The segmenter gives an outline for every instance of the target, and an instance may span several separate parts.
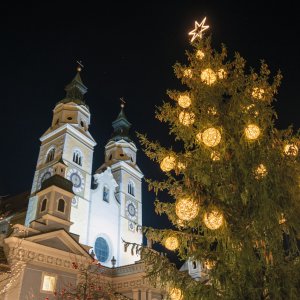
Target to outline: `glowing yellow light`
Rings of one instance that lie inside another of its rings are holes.
[[[186,165],[184,163],[180,162],[178,162],[177,166],[179,170],[183,170],[186,169]]]
[[[206,129],[203,133],[199,133],[196,135],[196,139],[200,142],[202,141],[206,146],[210,147],[214,147],[218,145],[220,143],[221,139],[221,134],[219,130],[215,128],[212,128],[214,127]]]
[[[189,96],[187,95],[180,95],[178,100],[178,104],[183,108],[186,108],[190,106],[191,104],[191,100]]]
[[[281,216],[279,220],[279,224],[281,225],[285,223],[286,221],[286,219],[283,213],[281,213]]]
[[[255,169],[254,174],[255,172],[255,178],[257,179],[261,179],[267,175],[268,173],[266,167],[262,164],[261,164]]]
[[[246,136],[249,140],[253,140],[257,139],[260,135],[261,132],[259,127],[257,125],[253,124],[248,124],[250,125],[247,125],[244,131]]]
[[[191,42],[193,42],[196,38],[200,38],[201,39],[203,35],[202,34],[203,32],[209,28],[209,26],[208,25],[204,25],[205,21],[206,21],[206,17],[205,17],[200,24],[196,21],[195,22],[195,29],[189,32],[189,35],[192,35]]]
[[[187,112],[183,111],[179,114],[179,119],[180,123],[181,123],[186,126],[192,125],[194,123],[195,119],[195,114],[191,112]]]
[[[227,74],[227,72],[223,69],[222,68],[218,70],[217,74],[219,78],[219,79],[223,79],[226,78]]]
[[[216,210],[213,210],[209,212],[204,214],[204,216],[203,220],[205,224],[209,229],[214,230],[215,230],[222,226],[224,219],[223,215],[220,211]]]
[[[217,113],[217,109],[214,107],[209,107],[207,112],[209,113],[207,114],[216,115]]]
[[[177,238],[175,237],[168,237],[165,241],[165,247],[170,250],[172,251],[176,250],[179,246],[179,243]]]
[[[181,198],[177,201],[175,206],[176,210],[176,215],[182,220],[186,221],[190,221],[196,217],[198,215],[199,211],[199,206],[197,202],[190,198],[186,197],[187,198]]]
[[[201,81],[208,85],[212,85],[217,79],[216,73],[211,69],[209,68],[206,69],[201,72]]]
[[[170,171],[175,168],[175,163],[176,159],[172,156],[166,156],[162,161],[160,164],[160,169],[161,167],[162,171],[166,172]]]
[[[264,93],[265,93],[264,89],[256,87],[254,87],[252,91],[252,97],[256,99],[260,100],[264,99]]]
[[[183,298],[182,291],[178,288],[172,288],[171,290],[170,288],[169,295],[170,299],[173,300],[183,300]]]
[[[284,153],[289,156],[297,156],[299,151],[299,150],[297,146],[298,145],[292,144],[288,144],[284,146]]]
[[[205,56],[204,52],[200,50],[199,49],[196,53],[196,57],[200,60],[202,60]]]
[[[192,78],[193,77],[192,70],[190,69],[185,69],[183,73],[183,76],[187,78]]]
[[[204,267],[208,270],[209,270],[213,269],[216,265],[216,261],[210,259],[206,259],[204,262]]]
[[[211,159],[214,161],[219,161],[221,158],[221,156],[219,152],[217,151],[213,151],[211,154]]]

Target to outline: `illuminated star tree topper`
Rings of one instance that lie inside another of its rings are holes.
[[[191,42],[192,42],[197,38],[199,37],[201,39],[203,35],[202,33],[209,28],[209,25],[204,25],[205,21],[206,21],[206,17],[205,17],[200,24],[196,21],[195,22],[195,29],[189,32],[189,35],[192,35]]]

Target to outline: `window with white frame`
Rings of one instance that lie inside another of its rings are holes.
[[[83,157],[81,152],[78,150],[74,150],[73,155],[73,162],[74,162],[79,165],[82,166]]]
[[[135,186],[133,181],[131,180],[129,180],[128,187],[128,193],[133,196],[135,196]]]
[[[104,185],[103,190],[103,201],[108,202],[109,202],[109,190],[108,186]]]
[[[46,160],[47,163],[53,161],[55,154],[55,149],[53,146],[52,149],[51,147],[47,153]]]
[[[54,292],[56,288],[56,286],[57,276],[55,274],[43,273],[42,276],[42,281],[41,290],[44,292]]]

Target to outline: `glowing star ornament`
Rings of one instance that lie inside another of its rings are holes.
[[[175,161],[176,161],[175,157],[171,156],[166,156],[162,161],[160,164],[160,168],[163,170],[161,171],[168,172],[175,168],[176,164]]]
[[[208,85],[212,85],[217,80],[217,76],[215,72],[212,69],[208,68],[206,69],[204,69],[201,73],[200,77],[202,82],[203,82]]]
[[[175,237],[168,237],[165,241],[165,243],[164,244],[167,249],[172,251],[176,250],[179,246],[179,243],[177,238]]]
[[[170,288],[169,295],[170,299],[173,300],[183,300],[183,298],[182,291],[178,288],[172,288],[171,290]]]
[[[206,21],[206,17],[205,17],[200,24],[196,21],[195,22],[195,29],[189,32],[189,35],[192,35],[191,42],[193,42],[196,38],[200,38],[201,39],[203,35],[202,33],[209,28],[209,25],[204,25],[205,21]]]
[[[250,140],[254,140],[258,138],[260,136],[261,132],[260,128],[256,125],[254,124],[251,124],[247,125],[244,131],[246,138]]]
[[[175,208],[176,214],[179,218],[180,219],[186,221],[190,221],[194,219],[198,215],[199,211],[199,207],[198,203],[194,200],[188,197],[184,198],[182,198],[178,199],[175,205]]]
[[[197,141],[200,142],[202,141],[206,146],[210,147],[214,147],[218,145],[220,143],[221,139],[221,134],[219,130],[215,128],[214,127],[206,129],[203,133],[198,133],[196,136]]]
[[[212,229],[210,230],[215,230],[219,228],[223,225],[224,221],[224,219],[223,214],[219,211],[215,209],[213,210],[205,213],[204,216],[203,221],[207,228]]]
[[[185,126],[189,126],[193,124],[195,120],[195,114],[191,112],[187,112],[183,111],[179,114],[179,119],[180,123],[181,123]]]
[[[268,173],[267,168],[262,164],[260,164],[255,170],[254,172],[255,176],[256,179],[258,180],[264,178]]]
[[[288,144],[284,146],[284,154],[286,154],[288,156],[297,156],[299,151],[299,150],[297,146],[298,145],[292,144]]]
[[[189,96],[187,95],[180,95],[178,99],[178,102],[179,106],[183,107],[181,108],[186,108],[190,106],[191,104],[191,100]]]

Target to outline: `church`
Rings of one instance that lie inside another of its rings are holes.
[[[93,155],[96,142],[89,131],[91,116],[89,108],[84,98],[88,88],[82,82],[79,69],[74,79],[65,88],[66,96],[54,106],[52,123],[40,138],[41,142],[31,192],[27,195],[20,195],[14,199],[1,199],[7,205],[17,204],[9,213],[3,215],[0,221],[1,234],[0,247],[3,254],[0,263],[0,299],[10,300],[45,299],[56,299],[54,293],[62,289],[68,284],[76,284],[78,273],[73,263],[88,263],[96,259],[104,269],[110,271],[105,273],[107,282],[119,293],[135,300],[153,300],[164,299],[162,291],[151,287],[143,277],[144,268],[138,255],[124,249],[123,240],[142,245],[143,239],[141,230],[142,222],[142,182],[143,174],[137,163],[137,148],[134,142],[130,139],[129,132],[131,125],[124,114],[124,104],[116,119],[112,122],[113,133],[105,147],[105,160],[92,175]],[[23,202],[23,212],[19,206]]]

